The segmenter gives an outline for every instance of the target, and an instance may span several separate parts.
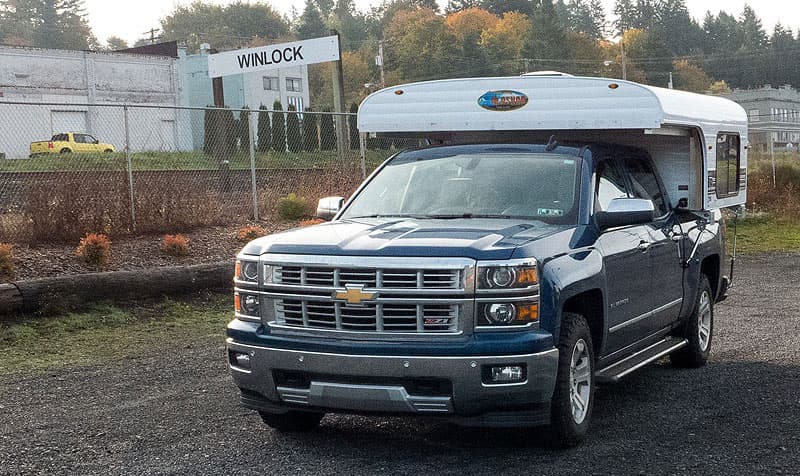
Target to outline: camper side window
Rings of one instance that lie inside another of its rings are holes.
[[[738,134],[725,133],[721,133],[717,135],[716,148],[716,194],[717,198],[724,198],[738,195],[739,190],[740,145],[740,138]]]

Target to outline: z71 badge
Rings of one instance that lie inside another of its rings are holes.
[[[478,104],[485,109],[495,111],[507,111],[519,109],[528,104],[528,97],[524,94],[516,91],[506,90],[500,91],[490,91],[482,95],[478,100]]]

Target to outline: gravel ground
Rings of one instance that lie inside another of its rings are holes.
[[[100,269],[83,263],[75,254],[76,245],[46,244],[32,246],[23,244],[15,245],[13,251],[15,260],[16,272],[15,280],[19,281],[36,278],[93,272],[139,269],[166,266],[200,264],[220,261],[233,258],[244,245],[237,240],[237,232],[243,225],[237,225],[201,228],[184,234],[189,240],[189,256],[177,258],[162,253],[159,248],[164,235],[145,235],[112,239],[110,263]],[[269,233],[281,231],[297,225],[292,222],[262,222],[257,224]]]
[[[226,372],[221,344],[176,347],[171,355],[154,355],[92,368],[55,371],[43,376],[0,380],[0,472],[7,474],[32,473],[221,474],[498,474],[800,474],[800,397],[796,389],[800,376],[800,321],[796,304],[800,296],[800,255],[764,255],[740,259],[737,284],[729,300],[718,306],[713,356],[706,368],[680,371],[663,362],[648,367],[617,384],[598,389],[593,423],[588,440],[579,448],[563,451],[548,450],[539,432],[460,429],[438,421],[403,418],[367,418],[351,416],[328,416],[317,431],[302,435],[281,435],[264,427],[256,415],[237,406],[237,393]]]

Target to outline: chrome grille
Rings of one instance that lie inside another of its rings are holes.
[[[422,270],[408,269],[337,268],[309,266],[283,265],[273,267],[273,277],[275,284],[329,287],[340,287],[348,285],[362,285],[366,288],[407,289],[460,289],[462,279],[461,270],[455,269],[426,269]]]
[[[281,299],[275,301],[275,311],[276,321],[283,326],[356,331],[393,332],[451,333],[458,330],[459,306],[447,303],[437,304],[416,304],[370,303],[363,305],[352,305],[342,302]]]

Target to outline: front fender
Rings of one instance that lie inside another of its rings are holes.
[[[563,305],[571,298],[587,291],[600,289],[601,293],[605,288],[605,278],[602,255],[597,249],[589,249],[577,250],[545,262],[541,267],[542,281],[540,292],[540,304],[541,326],[552,333],[556,342],[558,341]]]

